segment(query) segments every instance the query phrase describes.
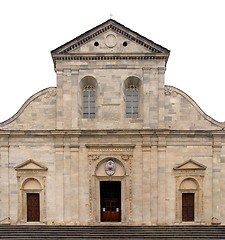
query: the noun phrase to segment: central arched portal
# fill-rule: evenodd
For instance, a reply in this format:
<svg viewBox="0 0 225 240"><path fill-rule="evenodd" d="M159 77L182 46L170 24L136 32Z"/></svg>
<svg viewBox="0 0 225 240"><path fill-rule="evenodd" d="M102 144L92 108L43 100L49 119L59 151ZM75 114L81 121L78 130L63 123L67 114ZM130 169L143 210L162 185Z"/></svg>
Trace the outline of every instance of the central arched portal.
<svg viewBox="0 0 225 240"><path fill-rule="evenodd" d="M121 181L100 181L100 192L101 212L101 222L120 222L121 220Z"/></svg>

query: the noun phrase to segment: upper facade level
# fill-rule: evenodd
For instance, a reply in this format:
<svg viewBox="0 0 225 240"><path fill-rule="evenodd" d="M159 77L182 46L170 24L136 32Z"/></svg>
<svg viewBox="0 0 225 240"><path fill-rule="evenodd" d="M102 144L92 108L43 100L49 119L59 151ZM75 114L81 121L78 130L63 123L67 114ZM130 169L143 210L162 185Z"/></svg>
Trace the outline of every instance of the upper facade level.
<svg viewBox="0 0 225 240"><path fill-rule="evenodd" d="M88 31L51 52L57 77L57 87L44 90L32 96L12 118L0 124L0 129L33 130L64 130L75 129L80 130L123 129L161 129L184 130L219 130L225 125L217 122L205 114L190 97L176 88L165 86L164 82L166 66L169 57L170 51L111 19Z"/></svg>

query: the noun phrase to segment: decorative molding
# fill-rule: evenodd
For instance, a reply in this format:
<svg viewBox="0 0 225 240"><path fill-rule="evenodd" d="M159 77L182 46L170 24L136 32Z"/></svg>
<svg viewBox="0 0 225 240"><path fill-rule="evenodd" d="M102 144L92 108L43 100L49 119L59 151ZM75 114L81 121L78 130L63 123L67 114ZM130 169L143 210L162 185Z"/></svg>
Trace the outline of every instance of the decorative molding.
<svg viewBox="0 0 225 240"><path fill-rule="evenodd" d="M111 54L105 55L86 55L66 56L68 55L60 56L55 56L54 59L56 61L98 61L103 60L101 61L116 60L163 60L167 59L167 57L163 55L153 55L155 56L145 54L141 55L142 54L137 55L131 54L133 55L121 55L123 54L117 55L109 55Z"/></svg>
<svg viewBox="0 0 225 240"><path fill-rule="evenodd" d="M133 156L131 155L121 155L121 159L125 161L131 160L129 159Z"/></svg>
<svg viewBox="0 0 225 240"><path fill-rule="evenodd" d="M51 97L53 97L57 95L57 90L55 88L51 88L51 90L50 88L45 97L46 99L47 97L47 99Z"/></svg>
<svg viewBox="0 0 225 240"><path fill-rule="evenodd" d="M101 157L99 155L95 155L92 154L88 155L88 157L89 160L94 160L94 161L99 159Z"/></svg>
<svg viewBox="0 0 225 240"><path fill-rule="evenodd" d="M125 152L129 152L134 150L132 149L136 146L132 144L86 144L86 149L87 147L89 151L94 152Z"/></svg>

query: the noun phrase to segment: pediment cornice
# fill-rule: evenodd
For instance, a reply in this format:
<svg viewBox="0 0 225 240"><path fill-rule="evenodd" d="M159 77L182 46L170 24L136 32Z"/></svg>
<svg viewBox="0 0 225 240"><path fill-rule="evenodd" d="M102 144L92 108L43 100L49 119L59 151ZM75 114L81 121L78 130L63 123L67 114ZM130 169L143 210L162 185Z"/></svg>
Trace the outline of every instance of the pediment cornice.
<svg viewBox="0 0 225 240"><path fill-rule="evenodd" d="M42 164L35 161L31 159L28 160L14 167L16 171L31 171L29 170L35 171L33 170L40 171L47 171L48 169L47 167Z"/></svg>
<svg viewBox="0 0 225 240"><path fill-rule="evenodd" d="M191 159L189 160L188 160L181 164L173 168L175 170L183 171L190 170L205 170L206 168L206 166L202 164Z"/></svg>
<svg viewBox="0 0 225 240"><path fill-rule="evenodd" d="M119 60L123 59L128 60L138 59L142 60L157 59L168 59L170 51L167 49L159 45L148 39L133 31L119 23L114 20L110 19L102 24L88 31L74 39L59 47L51 52L54 61L57 60L80 60ZM130 41L140 45L150 53L140 54L120 54L122 53L106 54L94 55L93 53L87 54L78 53L74 50L91 41L92 41L100 35L108 31L112 31Z"/></svg>

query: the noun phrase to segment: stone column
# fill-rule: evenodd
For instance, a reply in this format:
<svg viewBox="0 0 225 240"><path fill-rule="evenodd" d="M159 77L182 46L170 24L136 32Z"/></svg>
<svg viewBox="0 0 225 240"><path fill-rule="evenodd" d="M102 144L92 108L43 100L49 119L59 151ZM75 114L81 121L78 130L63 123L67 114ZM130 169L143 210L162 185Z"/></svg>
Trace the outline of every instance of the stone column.
<svg viewBox="0 0 225 240"><path fill-rule="evenodd" d="M165 200L166 202L166 173L165 175L166 169L166 137L162 136L158 136L158 179L158 223L165 223L166 210L165 208L166 204Z"/></svg>
<svg viewBox="0 0 225 240"><path fill-rule="evenodd" d="M150 164L151 158L150 160L151 151L150 140L150 136L143 136L142 154L143 162L143 172L142 179L143 177L142 183L143 181L143 210L142 208L143 214L143 221L146 223L150 223L151 219L150 212L150 203L151 191L150 182L151 184L150 175L150 171L151 167Z"/></svg>
<svg viewBox="0 0 225 240"><path fill-rule="evenodd" d="M0 220L10 217L10 201L9 196L10 192L9 177L9 141L8 136L3 137L2 135L0 143L0 167L1 165L0 172L0 180L1 178L0 185L1 192L0 195ZM8 220L3 221L6 222L10 220Z"/></svg>
<svg viewBox="0 0 225 240"><path fill-rule="evenodd" d="M71 185L70 193L71 201L71 221L74 223L78 223L79 221L79 191L78 193L79 185L79 144L78 140L79 141L78 137L74 136L71 136L71 143L70 147L71 161L70 171Z"/></svg>
<svg viewBox="0 0 225 240"><path fill-rule="evenodd" d="M219 224L221 223L220 216L220 196L221 198L220 191L220 173L221 153L221 141L222 141L220 136L214 136L212 150L213 154L212 163L212 192L213 190L212 196L213 200L212 198L212 223L215 224Z"/></svg>
<svg viewBox="0 0 225 240"><path fill-rule="evenodd" d="M55 186L55 201L56 206L55 213L56 223L62 223L64 215L63 213L64 211L64 180L63 176L64 170L64 149L63 136L56 136L55 141Z"/></svg>

